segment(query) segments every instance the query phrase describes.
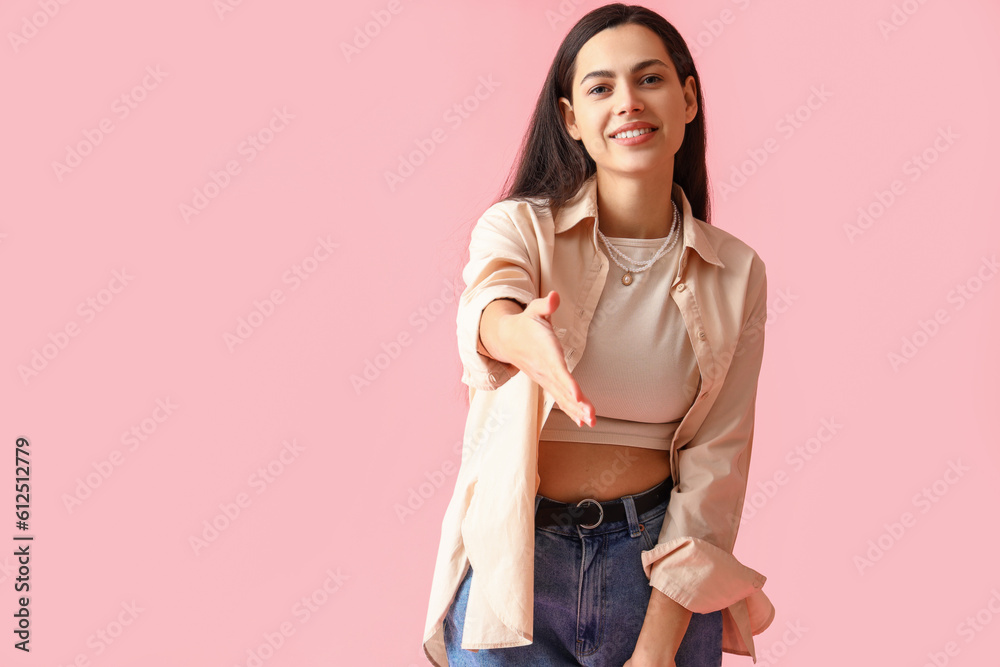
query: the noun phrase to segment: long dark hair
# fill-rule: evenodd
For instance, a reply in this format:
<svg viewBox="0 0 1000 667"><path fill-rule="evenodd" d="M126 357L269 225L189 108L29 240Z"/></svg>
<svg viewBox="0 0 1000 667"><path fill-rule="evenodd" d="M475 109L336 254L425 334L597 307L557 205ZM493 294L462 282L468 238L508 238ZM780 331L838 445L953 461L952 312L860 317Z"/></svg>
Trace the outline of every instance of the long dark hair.
<svg viewBox="0 0 1000 667"><path fill-rule="evenodd" d="M582 143L573 139L566 129L559 105L559 97L571 98L577 53L590 38L605 29L631 23L646 26L661 38L683 85L688 76L694 77L698 110L694 119L686 125L683 143L675 156L673 180L681 186L690 203L694 217L711 224L706 158L705 108L700 79L686 43L677 30L659 14L640 6L616 3L597 8L580 19L562 41L538 98L515 162L502 191L493 203L509 199L521 200L540 199L556 210L568 201L596 171L596 164L587 153ZM467 389L460 382L456 391L468 405Z"/></svg>
<svg viewBox="0 0 1000 667"><path fill-rule="evenodd" d="M588 13L577 22L563 40L550 68L537 102L513 168L497 201L508 199L525 200L539 197L555 210L571 198L588 178L596 172L596 164L586 151L581 141L574 140L566 129L559 105L559 97L571 98L577 53L590 38L605 29L627 24L637 24L647 27L661 38L683 85L688 76L694 77L698 113L686 127L684 139L675 157L673 178L683 189L690 203L694 217L711 224L706 159L706 136L701 82L688 47L676 28L657 13L641 6L617 3L603 6ZM510 184L510 175L515 174L514 182Z"/></svg>

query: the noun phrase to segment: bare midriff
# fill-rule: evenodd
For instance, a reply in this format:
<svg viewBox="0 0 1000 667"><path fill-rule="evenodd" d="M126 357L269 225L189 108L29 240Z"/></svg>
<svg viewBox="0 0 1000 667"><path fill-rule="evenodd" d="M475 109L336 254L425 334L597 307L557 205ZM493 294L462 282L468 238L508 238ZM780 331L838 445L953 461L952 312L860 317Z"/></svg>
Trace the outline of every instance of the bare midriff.
<svg viewBox="0 0 1000 667"><path fill-rule="evenodd" d="M621 445L540 440L538 446L538 474L540 478L538 494L560 502L575 503L585 498L592 498L599 501L610 500L648 490L671 476L668 451Z"/></svg>

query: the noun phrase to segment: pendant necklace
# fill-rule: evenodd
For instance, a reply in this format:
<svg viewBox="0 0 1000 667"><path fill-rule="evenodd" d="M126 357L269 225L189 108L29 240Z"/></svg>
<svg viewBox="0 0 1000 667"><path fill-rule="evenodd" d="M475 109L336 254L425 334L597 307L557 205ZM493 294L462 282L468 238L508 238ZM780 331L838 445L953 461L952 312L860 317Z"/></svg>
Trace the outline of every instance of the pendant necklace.
<svg viewBox="0 0 1000 667"><path fill-rule="evenodd" d="M597 233L611 252L610 257L625 272L621 279L623 285L627 286L633 283L633 273L638 273L647 270L660 258L672 249L680 237L679 229L680 217L677 205L672 201L674 213L672 225L668 235L659 249L651 259L641 262L635 260L625 254L612 244L598 227ZM626 267L617 257L621 257L637 268Z"/></svg>

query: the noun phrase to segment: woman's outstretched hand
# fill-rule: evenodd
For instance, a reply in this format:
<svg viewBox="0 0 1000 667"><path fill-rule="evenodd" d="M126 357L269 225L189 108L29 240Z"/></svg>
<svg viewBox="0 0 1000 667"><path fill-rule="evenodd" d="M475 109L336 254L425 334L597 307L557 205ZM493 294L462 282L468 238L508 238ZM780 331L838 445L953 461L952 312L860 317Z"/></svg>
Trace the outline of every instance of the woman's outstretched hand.
<svg viewBox="0 0 1000 667"><path fill-rule="evenodd" d="M579 425L595 426L595 408L586 397L566 366L562 345L554 332L550 318L559 305L559 294L551 290L546 296L531 301L521 313L503 317L498 324L498 336L507 359L553 396L559 407Z"/></svg>

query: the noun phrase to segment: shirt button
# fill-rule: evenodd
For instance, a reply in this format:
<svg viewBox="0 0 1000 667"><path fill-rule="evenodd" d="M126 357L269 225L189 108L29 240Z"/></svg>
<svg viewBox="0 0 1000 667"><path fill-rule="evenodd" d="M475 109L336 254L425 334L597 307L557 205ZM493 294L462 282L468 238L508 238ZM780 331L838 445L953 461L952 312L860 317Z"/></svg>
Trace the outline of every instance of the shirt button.
<svg viewBox="0 0 1000 667"><path fill-rule="evenodd" d="M493 373L489 373L488 377L491 383L497 383L497 378L495 374Z"/></svg>
<svg viewBox="0 0 1000 667"><path fill-rule="evenodd" d="M699 339L704 340L706 337L704 330L699 329L698 334L697 334Z"/></svg>
<svg viewBox="0 0 1000 667"><path fill-rule="evenodd" d="M679 292L683 291L686 287L685 283L682 282L677 285L676 290Z"/></svg>

